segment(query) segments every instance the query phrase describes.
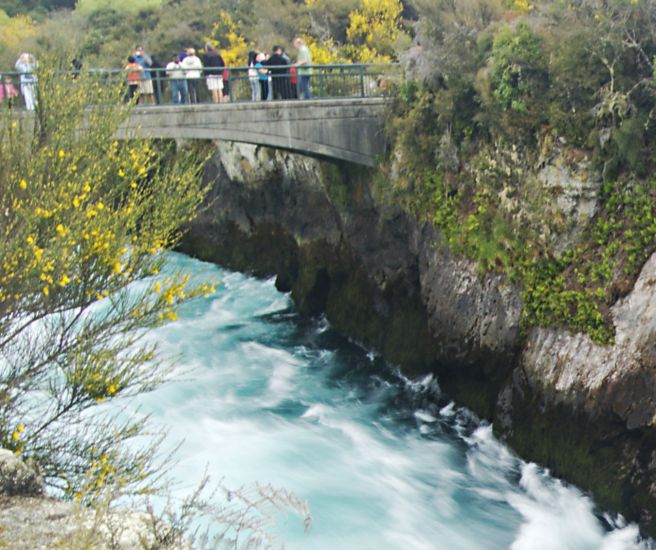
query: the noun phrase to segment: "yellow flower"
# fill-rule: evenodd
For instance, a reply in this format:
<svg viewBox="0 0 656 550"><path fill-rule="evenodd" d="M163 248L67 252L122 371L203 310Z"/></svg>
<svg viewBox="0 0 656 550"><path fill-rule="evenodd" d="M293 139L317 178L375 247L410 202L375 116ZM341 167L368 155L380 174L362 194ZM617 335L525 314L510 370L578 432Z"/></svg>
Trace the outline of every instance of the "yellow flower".
<svg viewBox="0 0 656 550"><path fill-rule="evenodd" d="M66 231L63 225L62 224L58 224L56 228L57 233L61 236L64 236L66 233Z"/></svg>
<svg viewBox="0 0 656 550"><path fill-rule="evenodd" d="M43 287L42 291L45 296L48 296L49 294L49 288L47 285Z"/></svg>
<svg viewBox="0 0 656 550"><path fill-rule="evenodd" d="M21 189L25 190L27 187L27 181L25 179L21 179L19 185Z"/></svg>
<svg viewBox="0 0 656 550"><path fill-rule="evenodd" d="M68 276L64 275L62 275L62 277L59 283L59 285L63 287L64 286L70 282L70 278Z"/></svg>

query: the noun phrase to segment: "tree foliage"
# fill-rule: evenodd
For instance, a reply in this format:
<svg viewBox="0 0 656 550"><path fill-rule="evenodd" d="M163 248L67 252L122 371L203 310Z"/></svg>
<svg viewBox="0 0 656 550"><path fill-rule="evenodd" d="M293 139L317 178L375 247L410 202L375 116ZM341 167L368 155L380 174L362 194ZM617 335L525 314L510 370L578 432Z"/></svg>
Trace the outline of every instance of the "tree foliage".
<svg viewBox="0 0 656 550"><path fill-rule="evenodd" d="M115 67L121 65L137 43L142 44L161 61L191 45L200 51L207 41L218 46L228 65L245 65L249 49L268 51L276 44L289 47L294 36L305 36L317 61L369 62L395 59L398 51L409 43L409 28L403 20L403 4L398 0L340 0L336 2L321 0L286 0L268 4L255 0L142 0L136 1L78 0L75 11L61 10L44 13L14 5L7 13L13 16L4 22L0 18L0 45L4 34L8 35L4 48L0 49L0 64L11 68L19 52L27 49L38 57L43 52L66 48L73 41L75 54L89 66ZM29 15L36 19L30 32L23 32L21 25Z"/></svg>
<svg viewBox="0 0 656 550"><path fill-rule="evenodd" d="M34 118L17 116L10 109L0 112L0 443L36 461L50 482L70 496L92 499L96 490L111 482L137 487L149 477L152 456L148 450L127 454L123 442L144 433L145 426L138 420L120 420L93 413L100 403L152 389L164 376L155 348L140 342L145 330L175 318L178 305L212 289L207 285L189 287L186 275L159 276L165 253L179 238L179 227L190 220L204 196L199 177L200 159L194 152L179 151L164 164L157 143L141 140L116 141L115 133L127 114L120 88L84 75L76 79L57 75L53 64L39 66L38 107Z"/></svg>
<svg viewBox="0 0 656 550"><path fill-rule="evenodd" d="M437 225L453 249L475 260L483 272L501 272L524 287L524 325L563 326L586 332L598 342L611 342L614 334L608 308L630 288L644 262L656 248L653 218L656 195L652 177L656 146L656 87L654 67L656 56L656 2L652 0L508 1L486 0L439 1L417 0L416 44L404 57L410 75L416 79L400 86L388 128L394 144L394 179L385 192ZM580 171L587 180L604 180L596 215L572 242L573 220L566 218L553 199L554 191L538 177L542 168L558 162L564 173Z"/></svg>

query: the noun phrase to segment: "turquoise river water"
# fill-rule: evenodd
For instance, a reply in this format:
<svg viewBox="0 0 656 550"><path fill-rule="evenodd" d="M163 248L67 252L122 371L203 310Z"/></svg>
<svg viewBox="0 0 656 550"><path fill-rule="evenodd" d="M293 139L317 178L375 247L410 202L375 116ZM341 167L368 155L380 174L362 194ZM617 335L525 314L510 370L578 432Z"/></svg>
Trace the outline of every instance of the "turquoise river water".
<svg viewBox="0 0 656 550"><path fill-rule="evenodd" d="M215 295L186 306L179 320L153 334L165 355L175 356L182 377L139 399L140 410L150 414L155 425L165 428L172 443L184 440L172 475L191 487L205 469L228 485L237 486L257 481L284 487L309 502L313 522L308 534L294 517L278 522L277 535L287 548L342 550L430 549L611 550L654 547L653 543L639 540L637 527L602 514L588 496L550 476L543 468L522 461L493 437L491 427L453 404L439 390L438 379L406 380L379 358L336 334L324 320L300 320L289 297L276 291L272 280L262 281L177 254L171 256L172 268L191 272L194 278L222 281Z"/></svg>

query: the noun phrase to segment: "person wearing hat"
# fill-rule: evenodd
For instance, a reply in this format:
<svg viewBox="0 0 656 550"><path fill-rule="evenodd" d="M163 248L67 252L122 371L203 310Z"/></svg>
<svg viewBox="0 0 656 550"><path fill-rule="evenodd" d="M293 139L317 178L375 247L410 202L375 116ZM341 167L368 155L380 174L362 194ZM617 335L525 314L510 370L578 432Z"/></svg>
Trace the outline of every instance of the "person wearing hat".
<svg viewBox="0 0 656 550"><path fill-rule="evenodd" d="M187 55L181 62L181 66L185 72L187 83L189 98L189 103L199 103L199 92L200 88L199 84L203 67L201 60L196 56L196 52L194 48L187 48Z"/></svg>

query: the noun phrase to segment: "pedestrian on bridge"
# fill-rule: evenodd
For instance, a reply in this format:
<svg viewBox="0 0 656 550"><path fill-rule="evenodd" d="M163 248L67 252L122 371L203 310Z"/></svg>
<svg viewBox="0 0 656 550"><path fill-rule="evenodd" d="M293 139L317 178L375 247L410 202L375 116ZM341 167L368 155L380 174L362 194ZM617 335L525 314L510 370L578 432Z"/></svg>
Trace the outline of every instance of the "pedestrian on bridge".
<svg viewBox="0 0 656 550"><path fill-rule="evenodd" d="M155 105L154 89L153 87L152 76L149 70L152 66L152 58L147 54L142 46L136 46L134 56L135 62L141 66L143 70L141 74L139 88L139 103L141 104L145 103Z"/></svg>
<svg viewBox="0 0 656 550"><path fill-rule="evenodd" d="M175 104L184 104L187 102L188 90L186 77L184 68L182 66L179 58L179 54L175 54L167 65L166 68L166 73L170 83L172 102Z"/></svg>
<svg viewBox="0 0 656 550"><path fill-rule="evenodd" d="M272 50L272 54L266 62L269 69L272 81L273 100L283 100L291 98L291 89L289 69L289 64L283 55L283 48L280 46L274 46Z"/></svg>
<svg viewBox="0 0 656 550"><path fill-rule="evenodd" d="M297 69L298 79L298 83L300 90L300 96L304 99L311 99L312 95L310 87L310 79L312 75L312 58L310 50L304 42L302 38L298 37L294 39L293 43L298 52L297 60L294 64Z"/></svg>
<svg viewBox="0 0 656 550"><path fill-rule="evenodd" d="M128 101L132 101L135 95L138 97L144 69L136 60L134 56L129 56L127 59L127 65L123 68L127 75L127 94L125 99Z"/></svg>
<svg viewBox="0 0 656 550"><path fill-rule="evenodd" d="M261 98L261 93L259 81L259 73L256 67L258 54L254 51L249 51L248 56L248 75L249 81L251 88L251 101L259 101Z"/></svg>
<svg viewBox="0 0 656 550"><path fill-rule="evenodd" d="M13 86L12 80L10 76L6 76L2 77L0 74L0 103L6 102L6 103L10 108L13 104L13 99L19 95L18 90Z"/></svg>
<svg viewBox="0 0 656 550"><path fill-rule="evenodd" d="M206 52L203 57L202 62L206 79L207 87L211 94L213 103L220 103L223 99L223 91L224 87L223 78L223 71L225 66L225 62L220 54L211 44L207 43L205 47Z"/></svg>
<svg viewBox="0 0 656 550"><path fill-rule="evenodd" d="M256 59L255 67L258 73L259 82L260 88L260 99L265 102L269 96L269 70L265 67L266 59L266 54L261 52L257 54Z"/></svg>
<svg viewBox="0 0 656 550"><path fill-rule="evenodd" d="M15 65L16 70L20 72L20 87L25 103L26 110L34 110L36 106L36 100L35 96L36 92L36 77L34 74L36 67L36 62L33 56L28 53L24 52L19 57Z"/></svg>
<svg viewBox="0 0 656 550"><path fill-rule="evenodd" d="M185 58L181 61L181 65L186 74L187 84L189 96L189 103L199 103L199 96L201 73L203 65L200 59L196 56L196 52L194 48L187 48L186 52L187 54Z"/></svg>

